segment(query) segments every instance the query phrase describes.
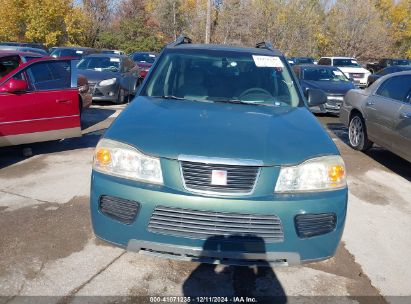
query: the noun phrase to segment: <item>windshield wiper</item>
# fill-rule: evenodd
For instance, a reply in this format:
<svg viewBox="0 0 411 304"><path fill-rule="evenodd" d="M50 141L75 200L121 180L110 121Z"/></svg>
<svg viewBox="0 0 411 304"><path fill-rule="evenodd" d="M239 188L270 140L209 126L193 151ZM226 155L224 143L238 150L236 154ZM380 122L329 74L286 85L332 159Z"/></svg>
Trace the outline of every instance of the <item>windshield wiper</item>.
<svg viewBox="0 0 411 304"><path fill-rule="evenodd" d="M259 106L271 106L271 105L264 103L249 102L237 99L219 99L221 100L216 99L218 100L213 100L213 102L227 103L236 104L254 105Z"/></svg>
<svg viewBox="0 0 411 304"><path fill-rule="evenodd" d="M157 98L167 99L182 100L188 100L185 98L172 95L164 95L162 96L152 96L150 97Z"/></svg>

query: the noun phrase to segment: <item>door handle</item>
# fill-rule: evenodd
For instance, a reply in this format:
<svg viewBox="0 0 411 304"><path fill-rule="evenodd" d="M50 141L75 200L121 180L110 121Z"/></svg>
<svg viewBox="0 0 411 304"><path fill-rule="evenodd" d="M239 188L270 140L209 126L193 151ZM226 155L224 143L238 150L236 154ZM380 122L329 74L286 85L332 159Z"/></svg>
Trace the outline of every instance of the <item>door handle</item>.
<svg viewBox="0 0 411 304"><path fill-rule="evenodd" d="M401 112L399 116L401 120L402 119L411 119L411 113L409 112Z"/></svg>
<svg viewBox="0 0 411 304"><path fill-rule="evenodd" d="M375 103L371 101L368 101L366 104L366 106L370 106L375 105Z"/></svg>
<svg viewBox="0 0 411 304"><path fill-rule="evenodd" d="M57 98L56 103L71 103L71 100L69 99L58 99Z"/></svg>

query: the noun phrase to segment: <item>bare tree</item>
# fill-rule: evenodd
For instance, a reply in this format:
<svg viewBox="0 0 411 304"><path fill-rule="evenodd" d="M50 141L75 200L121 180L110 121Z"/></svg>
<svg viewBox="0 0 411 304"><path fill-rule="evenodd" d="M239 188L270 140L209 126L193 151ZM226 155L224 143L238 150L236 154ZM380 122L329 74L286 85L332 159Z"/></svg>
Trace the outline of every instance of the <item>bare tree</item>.
<svg viewBox="0 0 411 304"><path fill-rule="evenodd" d="M86 39L88 46L95 47L99 35L103 31L109 26L112 13L113 9L113 0L83 0L83 7L84 11L87 16L88 20L88 26L86 34Z"/></svg>

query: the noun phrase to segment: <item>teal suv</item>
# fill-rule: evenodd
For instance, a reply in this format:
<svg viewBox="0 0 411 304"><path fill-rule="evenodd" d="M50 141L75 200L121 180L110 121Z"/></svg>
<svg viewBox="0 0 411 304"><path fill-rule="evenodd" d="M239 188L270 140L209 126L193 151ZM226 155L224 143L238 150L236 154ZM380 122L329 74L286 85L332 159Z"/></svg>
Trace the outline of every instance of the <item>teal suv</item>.
<svg viewBox="0 0 411 304"><path fill-rule="evenodd" d="M93 229L97 237L130 250L172 258L204 262L242 265L247 264L293 265L333 257L341 238L345 221L347 205L347 189L344 163L334 143L307 108L326 102L324 91L310 90L305 99L296 79L283 55L268 43L260 43L254 48L192 44L190 39L181 37L164 48L147 76L136 97L114 122L97 145L94 156L91 184L91 213Z"/></svg>

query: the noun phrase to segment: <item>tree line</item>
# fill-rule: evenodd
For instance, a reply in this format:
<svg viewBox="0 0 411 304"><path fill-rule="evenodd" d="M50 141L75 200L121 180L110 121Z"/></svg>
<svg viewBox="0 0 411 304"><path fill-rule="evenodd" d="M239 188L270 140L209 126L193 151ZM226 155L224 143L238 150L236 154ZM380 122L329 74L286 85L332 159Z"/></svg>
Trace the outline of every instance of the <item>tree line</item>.
<svg viewBox="0 0 411 304"><path fill-rule="evenodd" d="M48 46L65 45L78 45L99 48L119 49L128 52L143 50L157 51L181 33L191 37L193 41L202 43L207 39L212 43L225 44L252 45L260 41L269 41L288 56L317 56L326 55L353 56L362 59L389 57L411 57L411 0L202 0L12 0L0 0L2 10L0 26L0 41L13 41L41 42ZM209 27L206 32L207 15Z"/></svg>

